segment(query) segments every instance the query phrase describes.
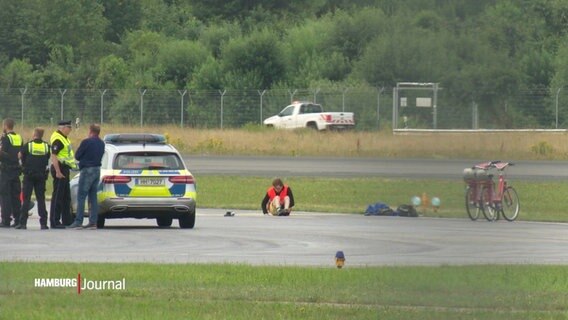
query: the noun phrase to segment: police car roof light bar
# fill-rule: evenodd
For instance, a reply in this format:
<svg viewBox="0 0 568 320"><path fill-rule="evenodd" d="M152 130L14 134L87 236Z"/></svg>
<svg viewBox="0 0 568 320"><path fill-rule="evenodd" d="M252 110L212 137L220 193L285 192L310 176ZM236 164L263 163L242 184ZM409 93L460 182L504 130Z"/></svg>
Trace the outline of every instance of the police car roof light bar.
<svg viewBox="0 0 568 320"><path fill-rule="evenodd" d="M166 139L164 135L158 134L153 134L131 133L126 133L122 134L108 134L104 136L104 142L111 144L131 144L135 143L152 144L166 144Z"/></svg>

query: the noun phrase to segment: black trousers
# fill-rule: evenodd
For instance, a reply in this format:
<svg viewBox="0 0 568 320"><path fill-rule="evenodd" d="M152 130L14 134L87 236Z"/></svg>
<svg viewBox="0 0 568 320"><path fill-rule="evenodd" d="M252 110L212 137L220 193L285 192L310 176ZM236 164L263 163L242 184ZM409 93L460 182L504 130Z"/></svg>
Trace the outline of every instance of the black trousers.
<svg viewBox="0 0 568 320"><path fill-rule="evenodd" d="M15 173L12 171L2 171L0 174L0 181L1 213L2 223L6 225L10 223L13 217L15 224L20 224L20 219L21 204L20 200L21 186L19 176L19 172Z"/></svg>
<svg viewBox="0 0 568 320"><path fill-rule="evenodd" d="M50 223L52 227L56 225L69 225L72 223L71 210L71 203L69 179L70 170L67 166L60 164L61 171L65 177L62 179L56 178L56 173L54 168L52 165L50 170L53 181L53 190L50 208Z"/></svg>
<svg viewBox="0 0 568 320"><path fill-rule="evenodd" d="M40 172L34 173L24 174L23 181L23 201L21 213L20 218L20 225L27 225L28 213L28 209L30 205L32 192L35 192L40 220L40 225L47 225L47 213L45 200L46 180L46 174Z"/></svg>

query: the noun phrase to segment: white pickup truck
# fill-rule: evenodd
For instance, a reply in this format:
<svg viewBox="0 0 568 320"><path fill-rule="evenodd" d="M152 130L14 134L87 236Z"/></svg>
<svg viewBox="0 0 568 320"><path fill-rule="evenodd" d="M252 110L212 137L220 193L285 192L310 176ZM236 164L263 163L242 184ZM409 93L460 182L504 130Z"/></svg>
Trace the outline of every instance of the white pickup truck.
<svg viewBox="0 0 568 320"><path fill-rule="evenodd" d="M354 118L354 114L350 112L324 112L321 105L310 102L295 101L290 105L286 107L277 115L271 117L264 120L264 125L270 127L291 129L300 128L310 128L320 130L340 130L353 129L355 124Z"/></svg>

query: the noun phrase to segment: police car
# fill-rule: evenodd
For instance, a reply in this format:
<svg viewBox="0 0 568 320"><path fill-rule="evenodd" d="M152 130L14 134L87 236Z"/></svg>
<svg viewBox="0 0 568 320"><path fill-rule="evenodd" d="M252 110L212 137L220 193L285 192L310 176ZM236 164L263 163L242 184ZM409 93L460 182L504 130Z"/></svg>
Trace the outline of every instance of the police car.
<svg viewBox="0 0 568 320"><path fill-rule="evenodd" d="M109 134L104 137L105 144L105 152L102 159L101 176L98 192L99 209L97 227L103 229L106 219L125 218L143 218L156 219L158 226L163 227L171 226L173 219L178 219L180 228L193 228L195 224L196 198L196 186L194 177L187 169L178 151L171 145L167 143L164 135L152 134ZM77 196L79 177L79 173L70 182L73 213L77 211Z"/></svg>

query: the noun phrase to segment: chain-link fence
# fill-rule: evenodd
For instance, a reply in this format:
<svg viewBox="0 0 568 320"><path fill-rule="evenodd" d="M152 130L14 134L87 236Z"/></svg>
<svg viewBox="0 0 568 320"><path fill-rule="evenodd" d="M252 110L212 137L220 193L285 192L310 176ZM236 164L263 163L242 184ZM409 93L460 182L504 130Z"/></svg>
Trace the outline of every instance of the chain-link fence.
<svg viewBox="0 0 568 320"><path fill-rule="evenodd" d="M568 88L520 90L516 93L507 95L497 92L470 95L466 95L442 89L437 92L437 106L424 106L424 93L418 92L411 93L399 92L397 96L398 104L393 103L393 88L364 89L350 88L331 90L318 89L242 90L205 91L201 90L154 90L150 89L120 90L39 89L21 88L17 89L0 89L0 114L3 118L10 117L26 126L45 125L55 125L61 118L82 123L122 124L134 126L157 125L171 125L200 128L237 128L250 124L261 124L264 119L276 114L294 100L313 101L322 105L324 110L332 112L354 112L357 130L371 130L397 128L424 129L522 129L527 128L550 129L563 129L568 127Z"/></svg>

